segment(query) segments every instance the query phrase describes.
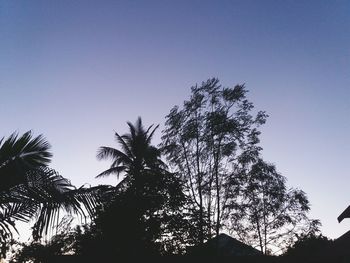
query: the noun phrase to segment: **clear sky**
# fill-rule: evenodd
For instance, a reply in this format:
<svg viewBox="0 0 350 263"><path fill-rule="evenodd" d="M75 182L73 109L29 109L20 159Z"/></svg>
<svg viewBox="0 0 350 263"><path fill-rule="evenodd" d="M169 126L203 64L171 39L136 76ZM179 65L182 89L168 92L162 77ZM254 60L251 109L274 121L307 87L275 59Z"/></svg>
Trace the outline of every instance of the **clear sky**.
<svg viewBox="0 0 350 263"><path fill-rule="evenodd" d="M83 0L37 1L2 1L0 3L0 109L1 117L0 136L7 136L14 131L23 132L31 129L36 134L44 134L51 144L54 155L52 166L78 186L87 183L92 185L116 182L116 178L94 179L95 175L107 168L110 163L96 161L96 149L102 145L116 146L113 141L114 131L126 133L126 121L134 121L140 115L146 124L164 124L165 117L173 105L181 104L190 94L190 86L212 77L218 77L225 87L245 82L251 99L258 110L266 110L270 116L261 136L265 160L275 163L279 171L288 178L289 186L299 187L307 193L312 204L311 216L322 220L323 234L335 238L350 229L350 218L338 225L336 218L350 203L350 84L350 2L346 0L271 1L267 0L217 1L190 0L162 1L92 1ZM160 135L158 131L154 142L158 144Z"/></svg>

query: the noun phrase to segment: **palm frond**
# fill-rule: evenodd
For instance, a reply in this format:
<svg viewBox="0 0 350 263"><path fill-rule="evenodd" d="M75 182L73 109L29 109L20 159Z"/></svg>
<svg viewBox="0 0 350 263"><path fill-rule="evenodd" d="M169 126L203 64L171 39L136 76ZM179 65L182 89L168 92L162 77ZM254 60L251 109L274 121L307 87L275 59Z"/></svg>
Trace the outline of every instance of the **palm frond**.
<svg viewBox="0 0 350 263"><path fill-rule="evenodd" d="M40 207L37 212L37 218L33 228L33 236L37 239L43 235L47 235L48 231L52 228L54 223L60 218L60 211L64 211L69 214L77 214L84 218L88 216L92 216L96 207L99 203L101 192L96 190L99 188L86 188L82 187L77 189L71 185L69 181L61 176L53 170L49 169L45 169L41 175L36 175L33 186L31 188L31 196L39 203Z"/></svg>
<svg viewBox="0 0 350 263"><path fill-rule="evenodd" d="M29 222L35 214L38 207L37 203L34 202L28 198L19 191L13 190L17 195L9 195L2 192L0 194L1 198L0 202L0 241L3 242L8 237L12 237L12 232L14 231L18 233L15 225L15 221Z"/></svg>
<svg viewBox="0 0 350 263"><path fill-rule="evenodd" d="M129 125L130 134L131 136L129 137L134 138L137 136L136 130L134 126L131 122L127 122L128 127Z"/></svg>
<svg viewBox="0 0 350 263"><path fill-rule="evenodd" d="M13 133L9 138L2 143L0 149L0 168L12 161L16 160L20 160L26 165L32 168L39 166L46 166L50 161L52 155L49 151L50 145L41 134L34 139L30 130L19 137L17 133Z"/></svg>
<svg viewBox="0 0 350 263"><path fill-rule="evenodd" d="M126 162L130 161L130 157L124 153L118 150L111 147L107 147L103 146L99 148L97 152L97 156L98 160L113 159L120 159Z"/></svg>
<svg viewBox="0 0 350 263"><path fill-rule="evenodd" d="M121 172L125 171L128 168L125 166L115 166L117 167L112 167L104 171L96 176L96 178L99 178L108 176L112 174L116 174L118 179Z"/></svg>
<svg viewBox="0 0 350 263"><path fill-rule="evenodd" d="M30 131L20 136L15 132L6 139L0 138L0 242L3 244L11 238L13 232L16 231L15 221L20 221L27 222L32 219L36 219L33 229L34 238L40 238L43 234L47 234L49 229L53 227L59 218L62 210L70 214L77 214L85 218L92 215L100 200L101 191L97 191L97 188L89 189L83 187L78 189L73 186L70 181L64 178L55 171L47 167L51 156L49 143L40 135L34 138ZM119 153L120 161L124 161L125 157L123 153Z"/></svg>
<svg viewBox="0 0 350 263"><path fill-rule="evenodd" d="M158 129L159 125L155 126L151 125L145 130L142 123L142 120L139 116L134 125L130 122L126 122L129 127L129 133L121 135L115 133L116 138L121 147L121 151L110 147L100 147L97 153L97 157L99 160L106 159L111 159L112 163L109 169L96 176L99 177L107 176L114 173L118 175L122 172L125 172L132 176L139 174L142 170L148 168L157 169L161 169L166 167L160 158L161 152L155 147L151 145L151 140L156 130Z"/></svg>
<svg viewBox="0 0 350 263"><path fill-rule="evenodd" d="M133 155L131 150L129 146L125 140L124 141L123 136L120 136L116 131L115 134L115 138L116 136L117 141L122 147L122 148L126 155L130 157L130 159Z"/></svg>
<svg viewBox="0 0 350 263"><path fill-rule="evenodd" d="M27 171L45 166L50 162L51 153L49 152L50 146L41 134L33 139L32 133L29 131L19 137L17 133L14 133L5 140L1 138L0 147L0 181L1 179L0 191L8 191L11 187L25 183Z"/></svg>
<svg viewBox="0 0 350 263"><path fill-rule="evenodd" d="M152 124L147 130L145 134L146 134L148 135L146 139L146 142L149 144L150 143L153 136L156 130L158 129L159 125L158 125L155 127L154 128L151 132L152 133L149 133L150 129L154 126Z"/></svg>

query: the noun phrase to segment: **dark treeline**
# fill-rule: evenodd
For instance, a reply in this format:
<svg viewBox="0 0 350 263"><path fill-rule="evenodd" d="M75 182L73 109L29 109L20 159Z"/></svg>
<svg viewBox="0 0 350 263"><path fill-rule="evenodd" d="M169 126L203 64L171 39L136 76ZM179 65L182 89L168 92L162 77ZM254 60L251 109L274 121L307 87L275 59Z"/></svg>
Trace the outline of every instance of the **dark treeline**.
<svg viewBox="0 0 350 263"><path fill-rule="evenodd" d="M260 127L266 122L267 114L262 111L256 111L247 97L247 91L243 84L232 87L222 87L217 79L211 79L191 88L191 97L180 106L175 106L166 117L161 144L156 146L151 143L158 126L145 127L139 117L134 124L128 122L129 133L124 134L114 133L117 148L103 146L98 149L97 159L111 161L110 167L95 177L115 175L118 179L117 186L98 186L90 188L76 188L66 179L48 167L51 156L49 145L42 136L34 137L29 133L19 136L15 134L0 141L0 235L3 257L12 245L13 250L11 262L49 262L54 262L56 256L70 254L64 259L86 262L104 259L155 259L166 256L168 262L187 262L204 256L203 249L209 241L223 232L252 247L250 251L258 251L256 256L242 255L239 262L266 262L291 262L297 259L314 260L331 247L333 242L322 236L319 230L320 221L308 218L310 207L306 194L301 190L286 186L286 178L278 172L275 166L262 158L262 149L259 143ZM33 240L28 243L17 243L12 241L12 234L16 229L15 220L27 221L36 218L33 229ZM202 261L232 261L234 256L226 257L220 254L218 241L215 252L206 256ZM90 222L76 227L69 226L73 215L90 218ZM274 257L270 255L284 253L283 257Z"/></svg>

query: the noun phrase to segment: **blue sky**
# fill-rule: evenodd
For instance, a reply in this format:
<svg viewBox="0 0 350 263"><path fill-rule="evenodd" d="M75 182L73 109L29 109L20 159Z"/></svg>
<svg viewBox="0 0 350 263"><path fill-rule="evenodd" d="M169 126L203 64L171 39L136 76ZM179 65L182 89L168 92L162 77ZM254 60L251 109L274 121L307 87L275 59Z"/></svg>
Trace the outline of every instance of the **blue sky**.
<svg viewBox="0 0 350 263"><path fill-rule="evenodd" d="M109 166L109 162L98 162L95 156L97 148L102 145L114 146L113 131L126 132L126 121L134 121L140 115L146 124L163 124L165 116L174 105L180 104L190 96L190 86L212 77L218 77L226 87L245 82L251 100L259 110L266 110L270 116L262 131L263 156L266 160L275 164L280 172L287 177L290 186L301 188L307 193L312 204L311 216L322 220L324 235L335 238L350 229L350 219L338 224L335 218L350 204L349 179L350 144L348 139L350 132L350 1L276 1L131 1L0 1L0 109L2 121L0 136L7 136L14 131L23 132L31 129L37 134L44 134L51 144L54 155L52 166L76 185L89 184L116 183L116 178L98 180L93 177ZM155 137L155 143L159 143L160 131Z"/></svg>

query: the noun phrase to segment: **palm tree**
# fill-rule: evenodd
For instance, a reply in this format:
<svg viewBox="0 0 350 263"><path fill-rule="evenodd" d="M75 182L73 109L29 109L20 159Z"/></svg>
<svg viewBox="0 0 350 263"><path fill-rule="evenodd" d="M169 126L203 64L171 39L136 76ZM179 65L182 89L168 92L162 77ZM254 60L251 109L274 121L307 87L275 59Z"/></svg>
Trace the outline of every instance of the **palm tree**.
<svg viewBox="0 0 350 263"><path fill-rule="evenodd" d="M180 183L175 176L166 170L166 166L161 159L161 151L151 144L151 140L158 126L151 125L146 129L143 125L140 116L134 124L127 122L129 129L129 133L122 135L115 133L115 139L121 148L117 149L105 146L98 148L97 157L100 160L108 159L112 161L111 167L95 177L103 177L113 174L124 177L122 181L115 187L115 191L111 193L110 197L106 203L102 212L97 216L96 225L100 227L104 242L102 247L111 246L109 250L114 252L119 249L119 253L127 253L127 251L134 250L140 253L158 253L159 246L158 242L163 238L163 234L170 236L167 232L171 227L180 208L179 207L185 202Z"/></svg>
<svg viewBox="0 0 350 263"><path fill-rule="evenodd" d="M115 134L115 139L122 149L120 150L110 147L103 146L98 149L97 156L99 160L111 159L112 161L110 168L97 175L96 178L116 174L118 178L120 174L135 178L150 171L160 171L164 169L165 165L160 158L160 150L151 145L151 140L155 132L159 125L158 125L153 128L153 124L146 129L143 126L141 118L139 117L134 125L128 121L127 123L129 127L129 133L120 136L116 131Z"/></svg>
<svg viewBox="0 0 350 263"><path fill-rule="evenodd" d="M20 136L14 133L5 140L4 138L0 140L0 239L2 246L2 251L4 254L6 247L6 241L12 238L12 232L16 231L15 221L19 220L24 222L28 222L35 217L36 220L33 229L33 237L38 240L43 234L47 234L49 229L61 217L59 212L63 209L65 212L79 214L83 216L87 213L92 214L98 201L98 194L101 189L97 187L88 189L84 188L77 189L66 179L61 176L55 171L47 167L52 155L49 151L50 147L49 143L40 135L34 138L31 132L27 132Z"/></svg>

